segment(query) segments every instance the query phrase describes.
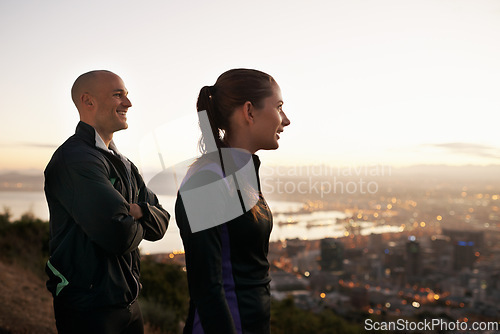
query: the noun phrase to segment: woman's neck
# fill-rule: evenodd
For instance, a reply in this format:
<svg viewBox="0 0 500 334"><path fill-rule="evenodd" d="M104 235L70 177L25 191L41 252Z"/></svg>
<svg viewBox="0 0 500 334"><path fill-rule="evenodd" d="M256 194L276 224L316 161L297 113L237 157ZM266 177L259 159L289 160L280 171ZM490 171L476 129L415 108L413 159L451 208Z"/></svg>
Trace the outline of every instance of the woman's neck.
<svg viewBox="0 0 500 334"><path fill-rule="evenodd" d="M248 139L248 137L240 135L241 136L231 136L227 133L226 135L223 140L223 141L228 147L242 149L247 151L253 154L257 151Z"/></svg>

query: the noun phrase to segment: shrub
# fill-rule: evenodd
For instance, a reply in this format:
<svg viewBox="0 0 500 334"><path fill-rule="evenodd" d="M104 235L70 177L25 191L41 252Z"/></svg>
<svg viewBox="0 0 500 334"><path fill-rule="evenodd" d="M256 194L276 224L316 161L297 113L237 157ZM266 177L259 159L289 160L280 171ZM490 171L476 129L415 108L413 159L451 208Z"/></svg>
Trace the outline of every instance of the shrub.
<svg viewBox="0 0 500 334"><path fill-rule="evenodd" d="M145 257L141 262L141 282L143 286L140 302L144 320L149 323L152 327L160 329L163 333L179 333L181 329L180 324L186 319L189 299L186 274L179 265L154 262L150 257Z"/></svg>

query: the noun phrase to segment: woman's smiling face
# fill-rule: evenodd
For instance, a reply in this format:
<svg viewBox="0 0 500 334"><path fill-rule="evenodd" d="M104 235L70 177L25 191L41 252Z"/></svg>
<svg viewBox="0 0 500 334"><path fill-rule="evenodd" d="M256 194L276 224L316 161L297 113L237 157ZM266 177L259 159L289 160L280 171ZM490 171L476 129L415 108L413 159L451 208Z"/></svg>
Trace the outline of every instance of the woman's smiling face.
<svg viewBox="0 0 500 334"><path fill-rule="evenodd" d="M255 151L260 149L269 150L277 149L279 145L278 141L280 137L279 133L283 132L284 128L290 124L290 122L283 110L283 102L281 90L278 84L274 83L272 88L273 94L262 101L262 108L255 107L253 113L255 123L252 132L253 142L254 140Z"/></svg>

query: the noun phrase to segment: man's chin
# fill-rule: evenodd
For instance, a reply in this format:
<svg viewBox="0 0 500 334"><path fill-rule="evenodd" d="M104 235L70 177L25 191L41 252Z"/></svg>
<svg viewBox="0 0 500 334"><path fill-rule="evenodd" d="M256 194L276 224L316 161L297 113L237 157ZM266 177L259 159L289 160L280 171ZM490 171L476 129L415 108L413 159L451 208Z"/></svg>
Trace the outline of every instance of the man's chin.
<svg viewBox="0 0 500 334"><path fill-rule="evenodd" d="M114 131L116 132L122 130L124 130L128 128L128 124L126 123L124 124L123 124Z"/></svg>

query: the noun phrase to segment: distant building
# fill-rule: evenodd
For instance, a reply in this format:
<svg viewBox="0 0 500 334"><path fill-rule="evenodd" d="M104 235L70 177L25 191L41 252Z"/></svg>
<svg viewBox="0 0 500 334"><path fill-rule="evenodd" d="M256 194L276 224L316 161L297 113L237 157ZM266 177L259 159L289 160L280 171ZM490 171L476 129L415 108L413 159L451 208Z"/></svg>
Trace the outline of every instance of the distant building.
<svg viewBox="0 0 500 334"><path fill-rule="evenodd" d="M455 244L459 242L465 242L469 244L475 246L473 247L479 251L483 248L484 244L484 231L464 230L447 229L443 229L442 234L446 236L450 237L452 243Z"/></svg>
<svg viewBox="0 0 500 334"><path fill-rule="evenodd" d="M404 254L404 248L396 243L394 242L389 242L384 250L384 267L391 270L391 271L399 267L404 267L405 263Z"/></svg>
<svg viewBox="0 0 500 334"><path fill-rule="evenodd" d="M382 234L376 234L372 233L369 237L368 248L372 253L377 253L377 254L383 251L384 247Z"/></svg>
<svg viewBox="0 0 500 334"><path fill-rule="evenodd" d="M382 280L383 278L383 265L382 258L377 254L368 254L367 258L368 258L369 263L368 272L371 279L376 281L378 282Z"/></svg>
<svg viewBox="0 0 500 334"><path fill-rule="evenodd" d="M287 291L306 290L308 284L306 280L300 278L293 274L285 272L271 272L272 279L270 285L271 289L275 291Z"/></svg>
<svg viewBox="0 0 500 334"><path fill-rule="evenodd" d="M296 238L294 239L287 239L286 242L286 248L287 256L291 258L295 256L306 248L306 243L305 241L301 239Z"/></svg>
<svg viewBox="0 0 500 334"><path fill-rule="evenodd" d="M338 271L343 269L344 251L344 247L341 241L333 238L326 238L321 240L320 246L321 252L321 258L320 262L321 270L326 271Z"/></svg>
<svg viewBox="0 0 500 334"><path fill-rule="evenodd" d="M459 271L465 268L472 269L474 263L476 259L476 252L480 252L484 244L484 231L455 230L451 229L443 229L443 235L449 236L453 247L453 270Z"/></svg>
<svg viewBox="0 0 500 334"><path fill-rule="evenodd" d="M337 273L325 271L314 270L310 272L310 275L308 280L310 289L313 291L320 292L331 291L338 288L338 284L340 277Z"/></svg>
<svg viewBox="0 0 500 334"><path fill-rule="evenodd" d="M366 307L368 307L369 303L368 295L368 291L366 288L362 287L355 287L351 289L348 292L351 299L351 303L354 308L358 309L362 309Z"/></svg>
<svg viewBox="0 0 500 334"><path fill-rule="evenodd" d="M395 284L397 286L402 286L406 283L405 272L405 248L403 243L389 242L384 250L383 259L384 275L388 278L390 277L392 284Z"/></svg>
<svg viewBox="0 0 500 334"><path fill-rule="evenodd" d="M469 241L456 241L453 246L453 269L459 271L465 268L473 269L472 268L476 258L475 253L474 243Z"/></svg>
<svg viewBox="0 0 500 334"><path fill-rule="evenodd" d="M406 278L408 282L413 283L421 274L421 252L419 242L415 241L415 237L412 236L406 244L405 261L405 268Z"/></svg>
<svg viewBox="0 0 500 334"><path fill-rule="evenodd" d="M451 239L449 236L443 235L434 235L432 236L431 237L431 246L435 253L438 254L443 254L448 252L451 244Z"/></svg>

